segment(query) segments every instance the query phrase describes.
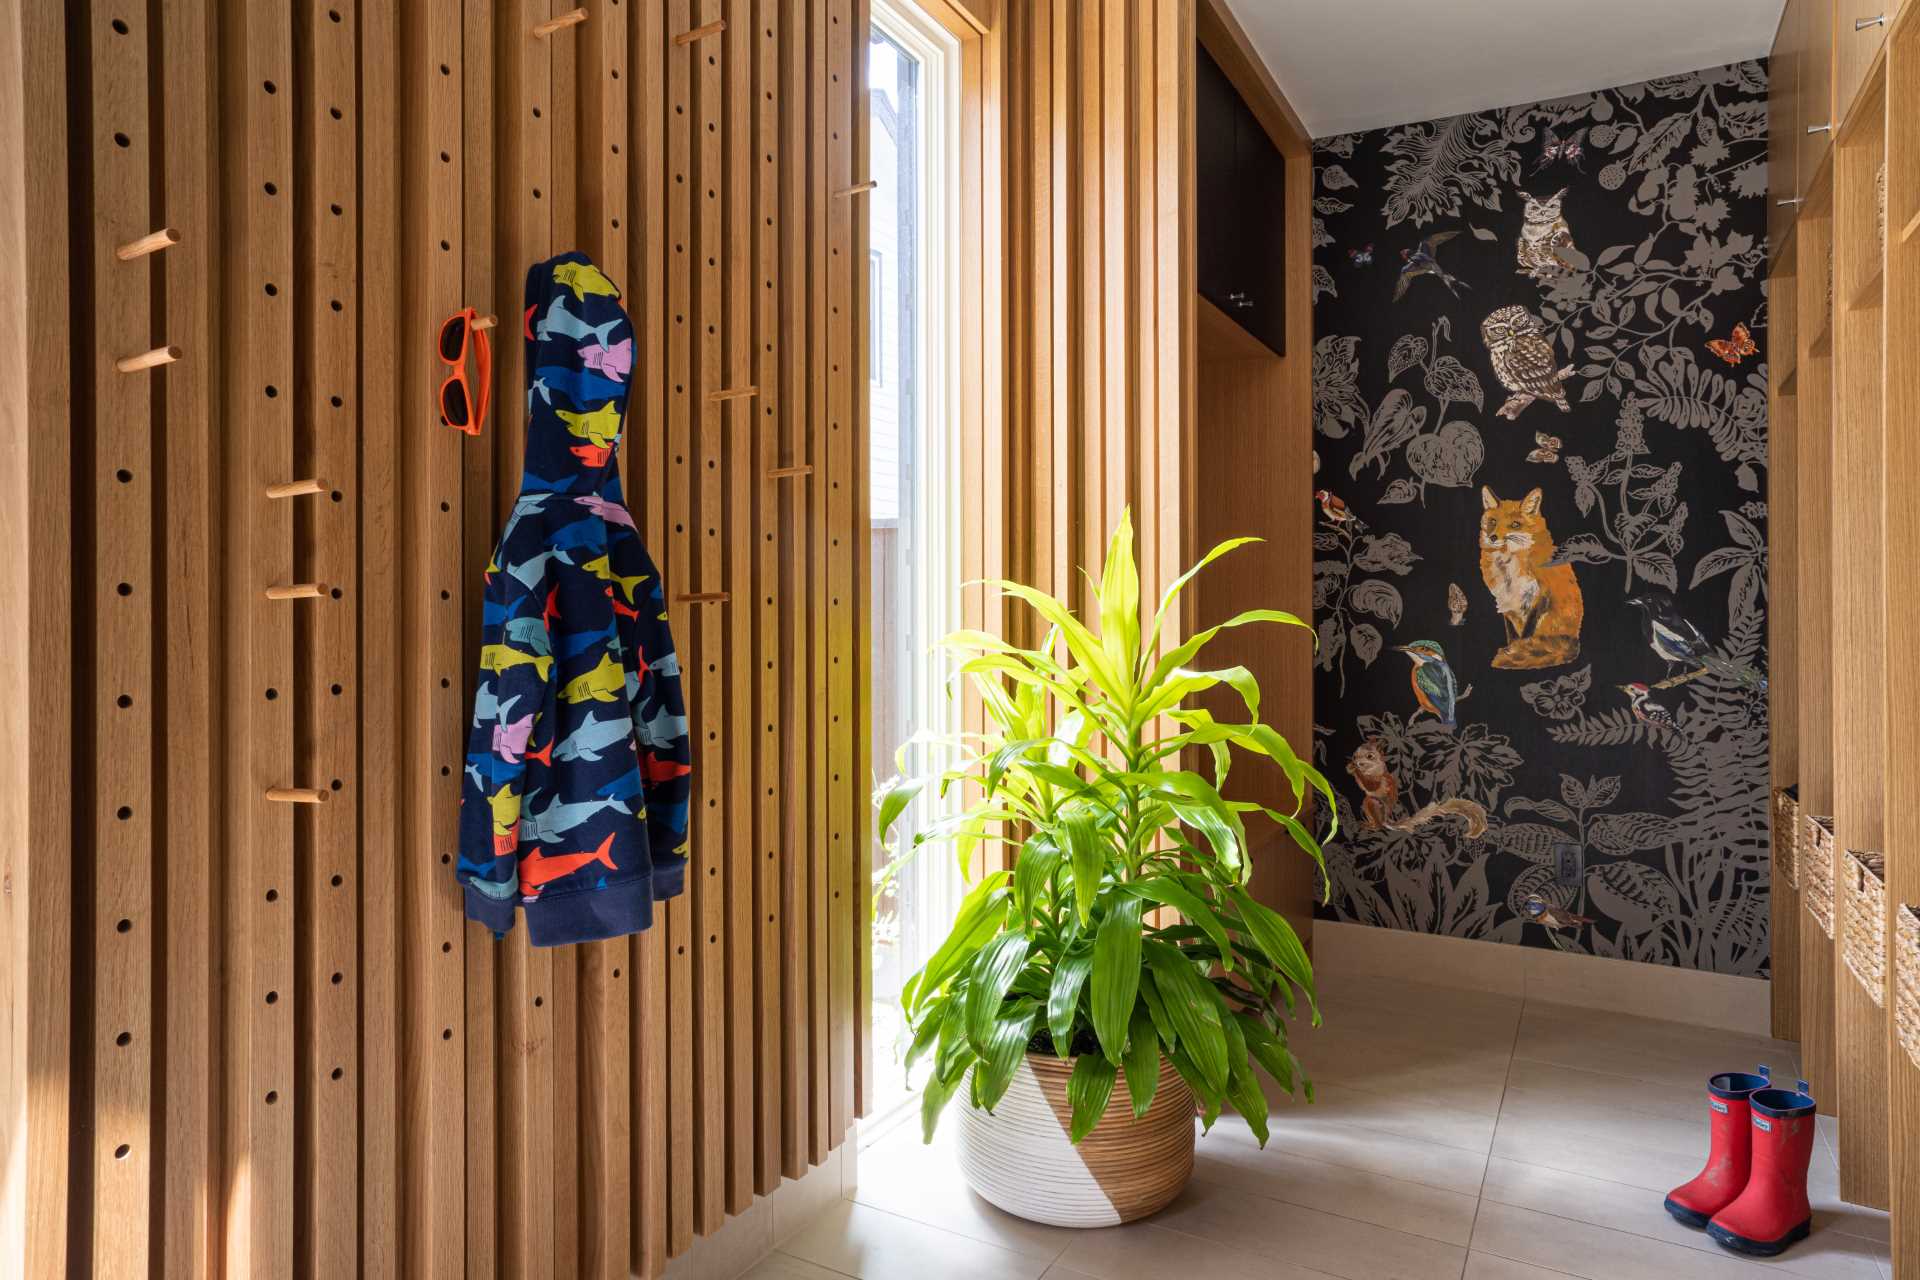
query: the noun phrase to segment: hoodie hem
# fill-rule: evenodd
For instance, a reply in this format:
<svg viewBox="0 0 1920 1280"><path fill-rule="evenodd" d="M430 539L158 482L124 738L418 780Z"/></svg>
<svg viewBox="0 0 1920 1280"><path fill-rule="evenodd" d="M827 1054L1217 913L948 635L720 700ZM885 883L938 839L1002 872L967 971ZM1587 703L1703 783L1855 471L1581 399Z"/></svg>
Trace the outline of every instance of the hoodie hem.
<svg viewBox="0 0 1920 1280"><path fill-rule="evenodd" d="M497 935L502 935L510 931L514 924L515 907L512 898L495 898L477 889L472 881L464 883L465 917L488 928Z"/></svg>
<svg viewBox="0 0 1920 1280"><path fill-rule="evenodd" d="M644 876L598 889L521 903L532 946L548 947L604 940L644 931L651 926L655 893L653 876Z"/></svg>

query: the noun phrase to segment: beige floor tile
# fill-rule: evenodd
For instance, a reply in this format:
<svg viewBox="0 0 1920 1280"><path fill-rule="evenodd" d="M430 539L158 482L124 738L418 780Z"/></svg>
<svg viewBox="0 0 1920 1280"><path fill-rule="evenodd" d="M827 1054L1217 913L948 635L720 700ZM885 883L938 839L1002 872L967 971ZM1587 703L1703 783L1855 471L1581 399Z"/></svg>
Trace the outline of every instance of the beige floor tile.
<svg viewBox="0 0 1920 1280"><path fill-rule="evenodd" d="M743 1213L727 1218L715 1234L696 1239L688 1251L670 1262L665 1272L666 1280L737 1280L768 1254L772 1247L770 1202L763 1197L755 1199Z"/></svg>
<svg viewBox="0 0 1920 1280"><path fill-rule="evenodd" d="M1102 1278L1093 1276L1088 1273L1070 1269L1063 1266L1056 1265L1052 1267L1042 1276L1041 1280L1102 1280Z"/></svg>
<svg viewBox="0 0 1920 1280"><path fill-rule="evenodd" d="M1621 1142L1702 1162L1709 1146L1709 1129L1704 1114L1688 1120L1615 1106L1574 1093L1543 1091L1508 1087L1501 1110L1501 1121L1539 1121L1557 1128L1570 1139L1591 1137L1605 1142Z"/></svg>
<svg viewBox="0 0 1920 1280"><path fill-rule="evenodd" d="M1312 1079L1363 1092L1390 1097L1430 1097L1457 1108L1487 1114L1496 1113L1509 1057L1506 1044L1481 1049L1424 1044L1417 1036L1387 1037L1335 1028L1296 1038L1290 1046Z"/></svg>
<svg viewBox="0 0 1920 1280"><path fill-rule="evenodd" d="M831 1270L781 1252L777 1252L770 1255L743 1276L740 1280L847 1280L845 1273Z"/></svg>
<svg viewBox="0 0 1920 1280"><path fill-rule="evenodd" d="M1050 1261L1062 1253L1074 1231L1030 1222L1005 1213L974 1194L965 1184L955 1148L954 1126L947 1125L937 1132L932 1146L922 1144L917 1126L893 1133L861 1154L860 1179L853 1198L858 1202L996 1246Z"/></svg>
<svg viewBox="0 0 1920 1280"><path fill-rule="evenodd" d="M1254 1254L1285 1258L1291 1263L1351 1280L1458 1280L1466 1254L1462 1247L1291 1204L1204 1184L1190 1187L1178 1199L1154 1218L1154 1224Z"/></svg>
<svg viewBox="0 0 1920 1280"><path fill-rule="evenodd" d="M1480 1252L1469 1252L1463 1280L1563 1280L1567 1273Z"/></svg>
<svg viewBox="0 0 1920 1280"><path fill-rule="evenodd" d="M1469 1240L1477 1200L1475 1196L1300 1157L1272 1146L1262 1151L1245 1131L1217 1126L1214 1132L1201 1140L1196 1157L1196 1181L1206 1187L1225 1188L1279 1200L1462 1246Z"/></svg>
<svg viewBox="0 0 1920 1280"><path fill-rule="evenodd" d="M1325 1274L1295 1264L1290 1251L1281 1255L1252 1253L1159 1226L1150 1221L1119 1227L1079 1232L1054 1269L1070 1274L1082 1274L1102 1280L1325 1280Z"/></svg>
<svg viewBox="0 0 1920 1280"><path fill-rule="evenodd" d="M1760 1062L1771 1066L1777 1079L1791 1080L1798 1066L1795 1046L1781 1042L1589 1009L1529 1003L1523 1013L1513 1053L1514 1057L1641 1079L1680 1088L1703 1087L1708 1076L1719 1071L1751 1069Z"/></svg>
<svg viewBox="0 0 1920 1280"><path fill-rule="evenodd" d="M1706 1082L1684 1086L1663 1085L1627 1076L1539 1061L1516 1055L1507 1074L1507 1089L1558 1094L1587 1103L1602 1105L1705 1126L1708 1114Z"/></svg>
<svg viewBox="0 0 1920 1280"><path fill-rule="evenodd" d="M1502 1095L1496 1081L1470 1090L1426 1088L1411 1092L1373 1092L1340 1084L1317 1084L1313 1103L1279 1093L1278 1086L1262 1078L1276 1115L1292 1121L1341 1123L1480 1152L1489 1151Z"/></svg>
<svg viewBox="0 0 1920 1280"><path fill-rule="evenodd" d="M1300 1108L1298 1117L1294 1111L1276 1112L1270 1119L1269 1149L1282 1151L1324 1163L1374 1173L1458 1192L1477 1194L1487 1155L1470 1149L1420 1141L1395 1134L1336 1121L1311 1118L1309 1108ZM1245 1124L1238 1117L1226 1116L1215 1127Z"/></svg>
<svg viewBox="0 0 1920 1280"><path fill-rule="evenodd" d="M1048 1262L861 1204L842 1201L784 1243L782 1252L861 1280L895 1280L910 1276L918 1280L1035 1280L1048 1267Z"/></svg>
<svg viewBox="0 0 1920 1280"><path fill-rule="evenodd" d="M1788 1274L1760 1262L1742 1259L1724 1251L1707 1252L1489 1201L1482 1204L1473 1239L1473 1249L1590 1280L1756 1280Z"/></svg>
<svg viewBox="0 0 1920 1280"><path fill-rule="evenodd" d="M1514 1206L1719 1255L1720 1247L1701 1231L1678 1224L1662 1207L1663 1194L1626 1185L1497 1158L1490 1162L1483 1196L1487 1201ZM1831 1280L1879 1280L1878 1258L1885 1248L1862 1238L1819 1227L1809 1238L1769 1265L1785 1273Z"/></svg>
<svg viewBox="0 0 1920 1280"><path fill-rule="evenodd" d="M1603 1127L1553 1115L1549 1109L1530 1107L1503 1112L1491 1152L1494 1157L1549 1167L1628 1184L1664 1195L1666 1191L1694 1177L1705 1162L1704 1137L1696 1155L1649 1148L1627 1137L1609 1134Z"/></svg>

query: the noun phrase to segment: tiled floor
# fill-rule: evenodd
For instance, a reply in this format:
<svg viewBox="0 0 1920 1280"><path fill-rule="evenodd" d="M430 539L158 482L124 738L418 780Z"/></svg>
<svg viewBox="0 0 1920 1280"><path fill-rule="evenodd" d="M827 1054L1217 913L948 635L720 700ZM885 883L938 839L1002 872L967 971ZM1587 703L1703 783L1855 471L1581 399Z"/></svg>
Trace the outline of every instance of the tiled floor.
<svg viewBox="0 0 1920 1280"><path fill-rule="evenodd" d="M1886 1215L1840 1203L1831 1142L1815 1149L1815 1235L1770 1264L1741 1259L1671 1221L1660 1206L1664 1191L1698 1171L1706 1145L1703 1079L1712 1072L1767 1062L1784 1078L1794 1072L1794 1045L1504 996L1366 978L1322 978L1327 1026L1297 1035L1295 1048L1320 1083L1318 1104L1277 1107L1270 1144L1261 1151L1242 1121L1228 1115L1199 1141L1196 1179L1179 1200L1148 1222L1081 1233L1029 1224L993 1209L963 1188L950 1146L950 1122L932 1148L921 1147L913 1125L893 1130L860 1154L849 1198L795 1229L748 1276L755 1280L1297 1280L1544 1280L1567 1275L1603 1280L1740 1280L1769 1273L1848 1280L1888 1280Z"/></svg>

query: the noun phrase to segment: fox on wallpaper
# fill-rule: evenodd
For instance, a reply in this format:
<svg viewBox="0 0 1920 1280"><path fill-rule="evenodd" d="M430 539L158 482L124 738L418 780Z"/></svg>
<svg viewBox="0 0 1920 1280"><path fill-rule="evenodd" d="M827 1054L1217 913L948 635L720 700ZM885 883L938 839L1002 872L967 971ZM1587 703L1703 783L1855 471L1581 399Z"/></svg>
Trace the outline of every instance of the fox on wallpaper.
<svg viewBox="0 0 1920 1280"><path fill-rule="evenodd" d="M1483 514L1480 531L1480 562L1483 579L1506 625L1507 642L1492 659L1493 667L1509 669L1543 669L1568 664L1578 659L1584 606L1573 564L1554 564L1555 545L1541 511L1542 491L1536 487L1520 500L1499 500L1490 488L1482 486Z"/></svg>

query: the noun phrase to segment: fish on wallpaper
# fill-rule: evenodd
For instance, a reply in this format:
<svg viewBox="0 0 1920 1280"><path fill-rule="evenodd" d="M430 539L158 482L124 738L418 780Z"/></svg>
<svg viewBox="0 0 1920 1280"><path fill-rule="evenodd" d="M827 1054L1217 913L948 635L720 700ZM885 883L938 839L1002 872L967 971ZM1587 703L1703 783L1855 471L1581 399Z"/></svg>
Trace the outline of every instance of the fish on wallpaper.
<svg viewBox="0 0 1920 1280"><path fill-rule="evenodd" d="M1513 420L1536 399L1550 400L1563 414L1570 409L1563 382L1575 372L1572 364L1557 368L1553 344L1544 335L1543 322L1519 305L1509 305L1493 312L1482 322L1481 331L1494 371L1511 396L1498 410L1498 416Z"/></svg>
<svg viewBox="0 0 1920 1280"><path fill-rule="evenodd" d="M1465 283L1441 266L1436 255L1438 248L1458 235L1457 229L1434 233L1420 240L1414 248L1401 250L1402 264L1398 273L1393 299L1396 303L1404 298L1414 280L1424 276L1436 279L1457 298L1459 289L1468 287Z"/></svg>
<svg viewBox="0 0 1920 1280"><path fill-rule="evenodd" d="M1506 626L1507 643L1494 655L1492 666L1505 669L1543 669L1571 663L1579 657L1584 604L1573 564L1553 564L1556 548L1542 511L1543 492L1537 487L1520 500L1501 500L1486 486L1482 486L1483 512L1480 529L1480 560L1482 577Z"/></svg>
<svg viewBox="0 0 1920 1280"><path fill-rule="evenodd" d="M1523 223L1516 247L1517 271L1538 283L1547 283L1584 265L1584 259L1575 247L1572 234L1562 208L1566 187L1543 199L1522 192L1524 203Z"/></svg>
<svg viewBox="0 0 1920 1280"><path fill-rule="evenodd" d="M1439 817L1450 816L1461 818L1466 823L1465 838L1476 839L1486 832L1486 811L1479 803L1463 798L1449 798L1428 803L1404 819L1399 819L1399 784L1388 764L1384 751L1376 739L1367 739L1356 749L1346 768L1362 791L1363 825L1370 830L1411 831Z"/></svg>
<svg viewBox="0 0 1920 1280"><path fill-rule="evenodd" d="M1447 597L1450 616L1450 625L1457 627L1463 624L1468 605L1468 599L1462 588L1456 583L1449 582Z"/></svg>

